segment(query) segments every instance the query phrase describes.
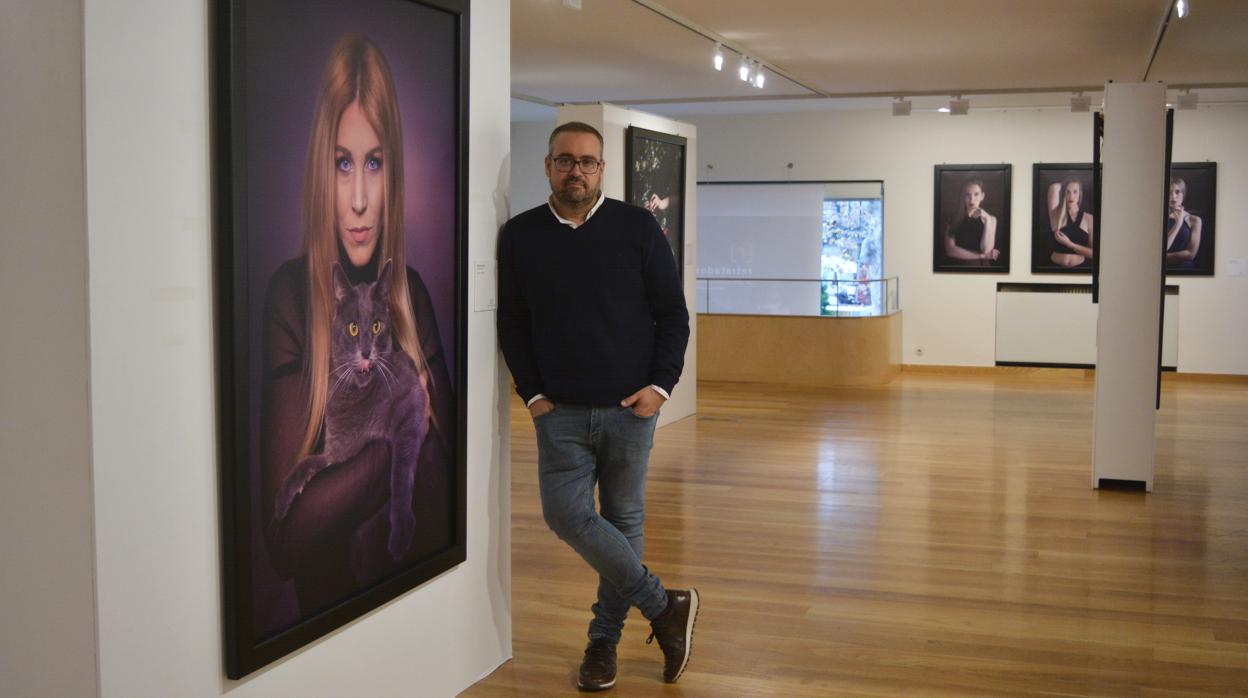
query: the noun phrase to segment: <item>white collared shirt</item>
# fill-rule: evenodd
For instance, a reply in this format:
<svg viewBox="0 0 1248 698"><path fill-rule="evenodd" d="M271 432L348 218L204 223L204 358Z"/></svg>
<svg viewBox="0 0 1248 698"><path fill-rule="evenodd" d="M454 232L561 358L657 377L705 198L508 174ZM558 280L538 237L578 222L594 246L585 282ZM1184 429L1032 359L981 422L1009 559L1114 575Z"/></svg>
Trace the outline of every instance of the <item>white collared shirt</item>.
<svg viewBox="0 0 1248 698"><path fill-rule="evenodd" d="M555 218L562 224L567 225L574 229L585 223L579 224L573 221L561 217L548 197L548 206ZM605 201L605 194L600 191L599 197L593 207L586 213L585 222L587 222L592 217Z"/></svg>

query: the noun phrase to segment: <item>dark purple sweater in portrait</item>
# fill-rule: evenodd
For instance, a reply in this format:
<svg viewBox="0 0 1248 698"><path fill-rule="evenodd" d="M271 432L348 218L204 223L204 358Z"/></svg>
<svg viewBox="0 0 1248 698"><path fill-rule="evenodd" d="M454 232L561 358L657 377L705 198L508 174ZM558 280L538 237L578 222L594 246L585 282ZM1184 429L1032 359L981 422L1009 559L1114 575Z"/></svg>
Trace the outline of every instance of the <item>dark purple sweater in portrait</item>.
<svg viewBox="0 0 1248 698"><path fill-rule="evenodd" d="M595 406L613 405L651 383L671 393L680 376L689 335L689 316L674 256L653 215L645 209L607 198L588 220L576 229L559 222L546 203L516 216L502 228L498 249L499 274L498 323L500 344L521 396L526 402L539 392L554 401Z"/></svg>

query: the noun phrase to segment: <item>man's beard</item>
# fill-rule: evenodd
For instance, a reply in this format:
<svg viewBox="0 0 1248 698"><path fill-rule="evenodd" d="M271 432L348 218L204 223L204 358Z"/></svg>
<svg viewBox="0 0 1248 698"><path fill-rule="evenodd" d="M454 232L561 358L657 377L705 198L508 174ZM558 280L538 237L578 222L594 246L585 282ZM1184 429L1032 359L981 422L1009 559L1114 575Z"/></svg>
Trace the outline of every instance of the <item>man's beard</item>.
<svg viewBox="0 0 1248 698"><path fill-rule="evenodd" d="M560 203L570 207L578 207L588 202L596 201L601 192L601 188L589 189L587 183L583 180L572 180L581 182L582 186L578 191L570 187L571 182L566 182L561 188L554 192L554 196Z"/></svg>

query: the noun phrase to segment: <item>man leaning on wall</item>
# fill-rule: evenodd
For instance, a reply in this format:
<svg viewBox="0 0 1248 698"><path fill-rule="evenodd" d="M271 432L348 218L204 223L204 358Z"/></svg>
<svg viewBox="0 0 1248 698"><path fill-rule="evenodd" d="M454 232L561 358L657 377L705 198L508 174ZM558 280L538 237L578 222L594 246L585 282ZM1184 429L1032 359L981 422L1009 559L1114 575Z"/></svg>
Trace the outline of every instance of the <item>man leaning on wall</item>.
<svg viewBox="0 0 1248 698"><path fill-rule="evenodd" d="M635 605L648 620L664 656L664 681L677 682L688 663L699 602L697 590L668 590L642 562L646 470L659 410L679 381L689 334L689 316L674 255L652 213L602 195L603 141L600 133L590 125L574 121L557 127L550 136L544 168L552 191L547 203L515 216L502 228L499 244L499 341L519 394L531 412L537 436L540 495L545 522L600 575L588 631L589 640L578 675L578 687L585 691L605 690L616 683L616 650L628 610ZM595 510L594 487L599 491L601 511Z"/></svg>

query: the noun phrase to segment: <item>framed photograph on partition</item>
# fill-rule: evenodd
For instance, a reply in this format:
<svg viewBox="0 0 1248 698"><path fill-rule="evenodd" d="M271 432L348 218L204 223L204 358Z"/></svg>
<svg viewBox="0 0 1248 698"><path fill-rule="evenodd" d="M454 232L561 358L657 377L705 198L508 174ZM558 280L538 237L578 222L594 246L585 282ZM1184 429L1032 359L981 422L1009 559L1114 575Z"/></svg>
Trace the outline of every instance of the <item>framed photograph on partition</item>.
<svg viewBox="0 0 1248 698"><path fill-rule="evenodd" d="M226 674L236 679L302 647L465 560L465 531L467 67L469 28L468 0L222 0L215 5L214 143L223 572Z"/></svg>
<svg viewBox="0 0 1248 698"><path fill-rule="evenodd" d="M934 207L933 272L1008 273L1010 261L1010 204L1011 166L1007 164L993 165L935 165L934 190Z"/></svg>
<svg viewBox="0 0 1248 698"><path fill-rule="evenodd" d="M1066 164L1033 164L1031 267L1032 273L1071 274L1092 274L1093 252L1099 214L1094 205L1092 164L1088 163Z"/></svg>
<svg viewBox="0 0 1248 698"><path fill-rule="evenodd" d="M627 130L625 158L628 172L625 184L626 202L649 209L655 216L673 251L682 280L684 276L684 261L683 248L684 238L686 138L631 126Z"/></svg>
<svg viewBox="0 0 1248 698"><path fill-rule="evenodd" d="M1167 190L1166 220L1163 231L1166 248L1165 268L1167 276L1214 276L1215 254L1216 194L1217 164L1212 162L1200 163L1172 163Z"/></svg>

